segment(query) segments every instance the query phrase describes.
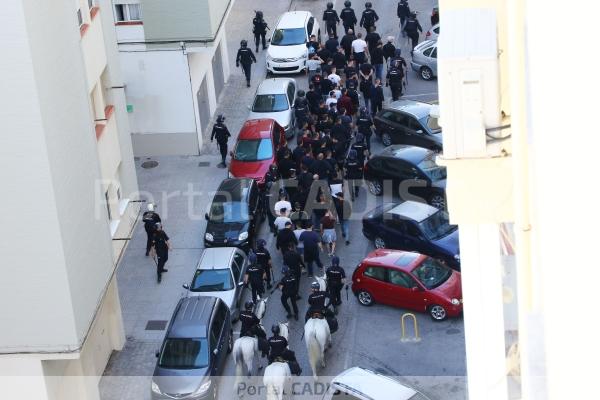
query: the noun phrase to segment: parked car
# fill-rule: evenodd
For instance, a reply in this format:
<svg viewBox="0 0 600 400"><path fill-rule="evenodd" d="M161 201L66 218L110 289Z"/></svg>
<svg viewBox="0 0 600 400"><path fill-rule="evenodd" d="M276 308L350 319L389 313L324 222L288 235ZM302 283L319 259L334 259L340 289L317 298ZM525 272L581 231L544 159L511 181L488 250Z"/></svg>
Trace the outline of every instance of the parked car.
<svg viewBox="0 0 600 400"><path fill-rule="evenodd" d="M258 186L254 179L244 178L229 178L222 181L213 198L209 212L205 214L207 224L204 239L204 247L238 247L247 252L253 247L259 225L261 213Z"/></svg>
<svg viewBox="0 0 600 400"><path fill-rule="evenodd" d="M446 318L459 316L462 312L462 302L461 273L449 268L442 262L433 258L416 253L397 250L379 249L370 253L357 267L352 276L352 289L360 304L371 307L375 302L420 312L428 312L434 320L440 321Z"/></svg>
<svg viewBox="0 0 600 400"><path fill-rule="evenodd" d="M192 399L196 400L217 399L218 379L225 363L227 354L231 352L233 347L233 335L228 306L217 297L191 297L181 299L176 307L167 329L161 348L156 354L158 358L153 375L151 385L151 396L153 400L166 399Z"/></svg>
<svg viewBox="0 0 600 400"><path fill-rule="evenodd" d="M422 79L427 80L431 80L437 76L437 40L426 40L416 46L413 52L411 63L412 71L418 72Z"/></svg>
<svg viewBox="0 0 600 400"><path fill-rule="evenodd" d="M445 209L446 205L445 195L446 181L446 168L435 163L436 152L415 146L399 145L392 145L370 158L364 169L364 178L368 184L369 191L376 196L382 195L386 184L390 182L395 194L399 194L400 198L404 200L410 200L423 201L439 209Z"/></svg>
<svg viewBox="0 0 600 400"><path fill-rule="evenodd" d="M239 317L243 297L244 287L243 279L248 265L247 257L243 251L234 247L223 247L219 248L208 248L204 250L198 263L193 278L189 284L184 284L183 287L188 290L188 297L195 296L208 296L220 298L229 308L232 321L236 321Z"/></svg>
<svg viewBox="0 0 600 400"><path fill-rule="evenodd" d="M308 56L308 51L306 43L311 35L315 35L319 40L320 36L320 30L318 21L309 11L291 11L285 13L280 17L273 30L266 56L267 76L271 73L276 74L283 74L301 72L306 69L306 63Z"/></svg>
<svg viewBox="0 0 600 400"><path fill-rule="evenodd" d="M425 37L426 40L437 40L439 36L440 29L440 25L439 23L434 25L426 32Z"/></svg>
<svg viewBox="0 0 600 400"><path fill-rule="evenodd" d="M458 226L450 224L448 214L444 211L423 203L412 201L406 201L401 203L387 203L376 208L366 214L363 218L363 233L368 239L373 241L376 248L388 248L413 251L443 260L453 269L460 270L459 239Z"/></svg>
<svg viewBox="0 0 600 400"><path fill-rule="evenodd" d="M229 178L250 178L255 179L261 188L264 183L266 174L272 164L276 164L276 152L284 138L283 128L273 119L255 119L246 121L241 129L234 147L231 153L231 161L229 167Z"/></svg>
<svg viewBox="0 0 600 400"><path fill-rule="evenodd" d="M404 385L394 379L361 367L352 367L333 378L326 393L322 400L429 400L426 396L414 389Z"/></svg>
<svg viewBox="0 0 600 400"><path fill-rule="evenodd" d="M293 136L295 122L293 106L296 96L296 80L289 78L274 78L267 79L260 83L257 89L252 106L250 108L251 111L247 119L263 119L267 118L274 119L285 131L285 136L288 138Z"/></svg>
<svg viewBox="0 0 600 400"><path fill-rule="evenodd" d="M442 131L438 123L438 116L433 114L437 111L437 105L428 103L409 100L399 100L391 103L376 115L374 119L375 130L376 134L380 137L384 146L388 146L394 144L405 144L422 147L438 151L442 151Z"/></svg>

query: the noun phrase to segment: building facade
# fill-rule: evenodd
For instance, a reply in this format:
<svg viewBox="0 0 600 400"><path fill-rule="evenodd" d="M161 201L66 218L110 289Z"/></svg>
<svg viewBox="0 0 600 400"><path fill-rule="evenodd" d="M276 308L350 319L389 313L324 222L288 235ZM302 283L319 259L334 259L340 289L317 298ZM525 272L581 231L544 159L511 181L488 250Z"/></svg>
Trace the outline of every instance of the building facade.
<svg viewBox="0 0 600 400"><path fill-rule="evenodd" d="M5 191L0 204L5 213L2 225L10 235L0 245L3 256L0 292L2 328L0 332L0 384L5 398L52 399L98 399L98 382L113 350L122 348L125 341L115 271L139 211L136 176L110 0L75 0L56 2L21 0L6 3L0 16L2 36L0 111L5 128L0 136L0 163Z"/></svg>
<svg viewBox="0 0 600 400"><path fill-rule="evenodd" d="M581 190L594 180L597 165L593 153L600 141L596 132L584 122L595 114L598 80L593 74L571 74L566 64L563 76L552 67L551 57L564 48L570 55L586 53L586 40L577 40L555 28L565 21L564 14L539 2L487 0L440 0L443 30L438 40L440 120L444 134L444 150L437 160L448 167L447 198L451 222L459 224L469 398L493 400L518 399L555 399L592 396L595 391L594 366L597 354L595 319L590 317L588 306L595 303L596 297L585 285L575 284L569 277L585 276L585 281L594 285L600 275L589 251L594 248L598 217L587 207ZM592 37L595 29L584 22L577 28L579 38ZM570 10L589 12L591 4L585 1L569 2ZM599 63L595 58L586 68L595 72Z"/></svg>
<svg viewBox="0 0 600 400"><path fill-rule="evenodd" d="M235 0L177 0L173 1L149 0L113 0L113 6L120 60L124 76L126 98L132 132L133 147L135 155L183 155L198 154L203 144L203 133L211 126L210 122L217 107L217 100L230 74L225 27L226 19Z"/></svg>

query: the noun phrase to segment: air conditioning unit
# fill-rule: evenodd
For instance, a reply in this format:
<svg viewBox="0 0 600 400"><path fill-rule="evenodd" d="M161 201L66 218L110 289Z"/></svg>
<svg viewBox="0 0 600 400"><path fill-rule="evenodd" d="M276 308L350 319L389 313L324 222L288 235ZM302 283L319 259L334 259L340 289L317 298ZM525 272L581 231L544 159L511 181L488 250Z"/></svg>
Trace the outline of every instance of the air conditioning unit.
<svg viewBox="0 0 600 400"><path fill-rule="evenodd" d="M444 11L443 20L444 27L438 40L438 80L439 88L440 120L443 130L443 159L478 158L491 156L486 133L488 129L498 128L501 122L498 37L496 12L492 9L455 9Z"/></svg>

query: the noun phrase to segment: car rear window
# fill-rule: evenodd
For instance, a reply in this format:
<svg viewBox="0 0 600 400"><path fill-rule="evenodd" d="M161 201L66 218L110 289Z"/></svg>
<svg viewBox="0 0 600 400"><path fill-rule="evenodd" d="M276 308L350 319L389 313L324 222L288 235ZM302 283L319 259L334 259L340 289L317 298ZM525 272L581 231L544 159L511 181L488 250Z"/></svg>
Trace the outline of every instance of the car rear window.
<svg viewBox="0 0 600 400"><path fill-rule="evenodd" d="M278 112L287 110L289 107L287 98L287 94L264 94L262 95L256 95L252 109L253 112L261 113Z"/></svg>
<svg viewBox="0 0 600 400"><path fill-rule="evenodd" d="M168 369L194 369L203 368L208 365L208 344L205 338L170 338L165 341L163 350L159 360L159 366Z"/></svg>
<svg viewBox="0 0 600 400"><path fill-rule="evenodd" d="M236 147L234 158L239 161L258 161L271 159L273 155L273 145L271 139L258 139L254 140L240 140Z"/></svg>

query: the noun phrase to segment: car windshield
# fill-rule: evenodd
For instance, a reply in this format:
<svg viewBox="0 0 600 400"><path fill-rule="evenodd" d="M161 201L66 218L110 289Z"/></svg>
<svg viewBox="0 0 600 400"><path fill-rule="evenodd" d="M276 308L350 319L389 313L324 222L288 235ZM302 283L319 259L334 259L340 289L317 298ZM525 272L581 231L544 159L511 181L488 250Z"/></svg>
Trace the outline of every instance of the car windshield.
<svg viewBox="0 0 600 400"><path fill-rule="evenodd" d="M281 46L289 46L294 45L305 44L307 36L304 28L292 28L290 29L276 29L272 36L271 43L272 45Z"/></svg>
<svg viewBox="0 0 600 400"><path fill-rule="evenodd" d="M233 290L234 285L230 270L231 269L225 269L197 270L193 279L190 289L193 292L211 292Z"/></svg>
<svg viewBox="0 0 600 400"><path fill-rule="evenodd" d="M441 132L441 128L438 123L439 122L437 117L429 116L423 117L420 121L423 126L427 126L431 133L439 133Z"/></svg>
<svg viewBox="0 0 600 400"><path fill-rule="evenodd" d="M239 161L258 161L271 159L273 155L273 147L271 139L258 139L256 140L240 140L237 145L235 151L234 158Z"/></svg>
<svg viewBox="0 0 600 400"><path fill-rule="evenodd" d="M193 369L204 368L208 366L208 344L206 338L170 338L165 341L163 350L159 360L159 366L168 369Z"/></svg>
<svg viewBox="0 0 600 400"><path fill-rule="evenodd" d="M289 107L288 106L287 96L284 94L265 94L261 95L256 95L252 109L253 112L261 113L276 112L286 111Z"/></svg>
<svg viewBox="0 0 600 400"><path fill-rule="evenodd" d="M224 223L246 222L249 218L247 204L237 201L226 202L224 198L218 197L212 203L209 215L209 220L213 222Z"/></svg>
<svg viewBox="0 0 600 400"><path fill-rule="evenodd" d="M430 240L436 240L441 238L447 235L458 228L454 225L450 225L448 215L445 211L440 210L426 219L422 221L418 224L421 230L426 237Z"/></svg>
<svg viewBox="0 0 600 400"><path fill-rule="evenodd" d="M436 260L428 257L424 262L414 269L411 273L428 289L433 289L439 286L449 279L452 273L450 269Z"/></svg>
<svg viewBox="0 0 600 400"><path fill-rule="evenodd" d="M419 163L418 166L429 179L433 182L446 179L446 168L442 166L436 165L433 154Z"/></svg>

